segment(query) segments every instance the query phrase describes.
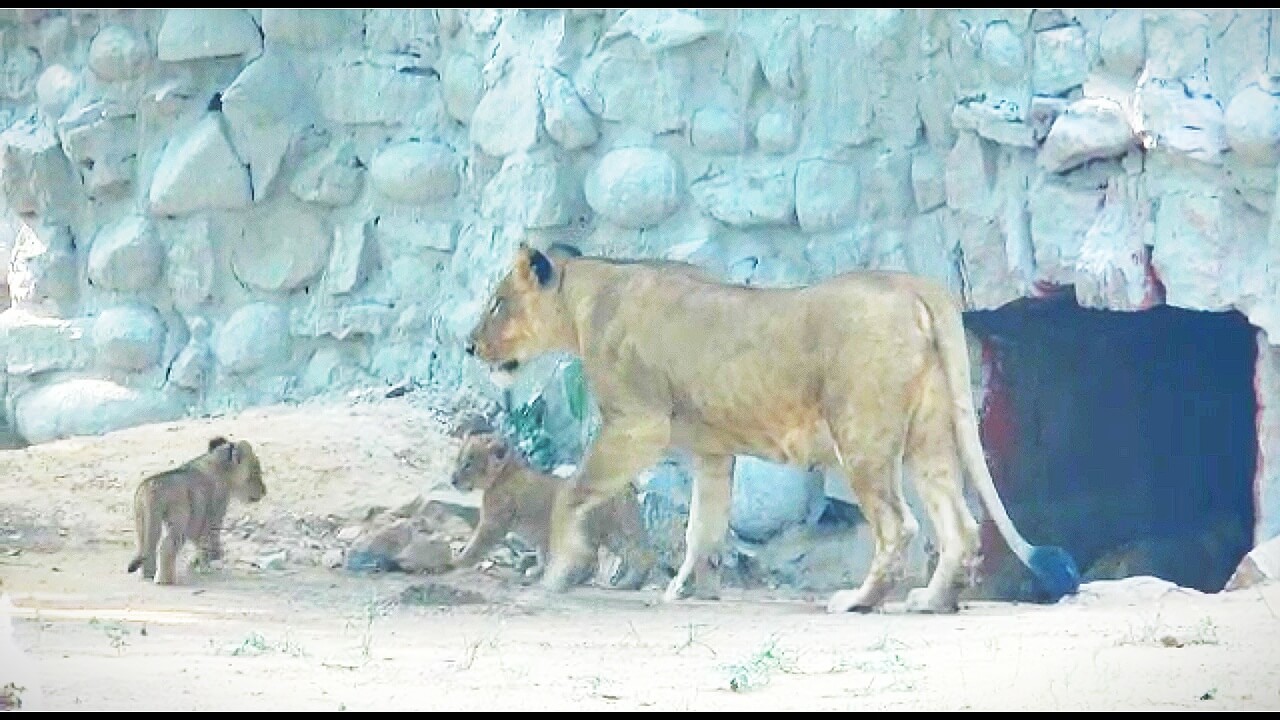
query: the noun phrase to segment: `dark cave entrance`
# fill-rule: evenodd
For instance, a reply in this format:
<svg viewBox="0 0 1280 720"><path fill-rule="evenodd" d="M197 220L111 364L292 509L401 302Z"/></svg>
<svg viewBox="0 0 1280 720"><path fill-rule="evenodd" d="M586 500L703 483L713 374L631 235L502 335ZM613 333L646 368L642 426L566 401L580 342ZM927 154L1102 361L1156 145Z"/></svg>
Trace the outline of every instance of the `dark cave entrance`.
<svg viewBox="0 0 1280 720"><path fill-rule="evenodd" d="M1118 312L1081 308L1070 291L1051 298L1018 300L996 310L966 312L966 326L982 342L985 397L980 408L983 441L997 486L1018 528L1031 544L1059 545L1071 552L1087 580L1152 575L1207 592L1219 591L1251 544L1256 518L1254 487L1258 451L1255 390L1256 331L1239 312L1196 312L1163 305L1140 312ZM983 527L983 597L1029 597L1029 580L989 522Z"/></svg>

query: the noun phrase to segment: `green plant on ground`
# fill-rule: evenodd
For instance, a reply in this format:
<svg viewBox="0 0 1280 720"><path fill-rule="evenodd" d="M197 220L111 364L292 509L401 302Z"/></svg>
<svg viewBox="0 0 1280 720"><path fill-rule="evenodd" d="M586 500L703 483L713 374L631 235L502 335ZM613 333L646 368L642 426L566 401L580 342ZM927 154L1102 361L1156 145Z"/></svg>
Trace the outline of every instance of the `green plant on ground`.
<svg viewBox="0 0 1280 720"><path fill-rule="evenodd" d="M778 647L777 637L771 637L763 646L745 661L727 664L722 667L728 674L728 687L735 692L745 692L767 684L775 672L790 672L795 666L794 658Z"/></svg>

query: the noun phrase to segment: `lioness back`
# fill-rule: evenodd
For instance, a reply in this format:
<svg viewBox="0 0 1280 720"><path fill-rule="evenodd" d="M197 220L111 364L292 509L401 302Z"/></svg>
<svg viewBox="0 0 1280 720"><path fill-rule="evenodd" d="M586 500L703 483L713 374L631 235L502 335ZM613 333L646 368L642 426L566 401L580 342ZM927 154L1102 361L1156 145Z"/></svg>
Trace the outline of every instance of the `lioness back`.
<svg viewBox="0 0 1280 720"><path fill-rule="evenodd" d="M230 499L235 496L248 502L256 502L266 495L259 460L248 441L231 442L219 436L210 439L206 453L178 467L145 477L134 492L134 511L137 551L126 568L129 573L142 569L143 579L154 579L157 584L175 583L177 555L188 540L198 544L201 561L218 560L222 554L220 533Z"/></svg>

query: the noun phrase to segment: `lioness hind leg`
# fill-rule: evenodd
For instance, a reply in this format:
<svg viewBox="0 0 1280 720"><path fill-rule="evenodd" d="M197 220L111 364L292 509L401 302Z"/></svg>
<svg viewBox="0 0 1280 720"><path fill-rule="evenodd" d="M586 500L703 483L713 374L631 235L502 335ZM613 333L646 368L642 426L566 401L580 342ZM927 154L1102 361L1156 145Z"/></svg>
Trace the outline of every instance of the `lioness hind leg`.
<svg viewBox="0 0 1280 720"><path fill-rule="evenodd" d="M856 444L848 439L838 439L842 464L851 484L852 489L868 521L875 540L874 556L864 580L858 589L836 591L828 600L827 611L832 613L853 611L866 612L879 606L903 575L908 547L918 531L919 525L903 497L901 478L901 461L893 449L901 446L892 439L882 437L873 449L869 443Z"/></svg>
<svg viewBox="0 0 1280 720"><path fill-rule="evenodd" d="M729 525L733 456L718 456L710 457L694 456L693 461L693 493L686 532L686 552L684 560L663 594L664 602L673 602L689 595L687 585L693 580L693 596L704 599L719 599L720 579L717 569L712 566L712 560L724 538Z"/></svg>
<svg viewBox="0 0 1280 720"><path fill-rule="evenodd" d="M939 366L933 366L923 377L921 401L909 428L905 458L908 473L912 476L933 525L939 551L937 564L927 586L911 590L907 599L907 610L913 612L957 612L960 593L967 584L971 567L977 556L979 542L977 524L963 496L963 475L960 465L952 415L954 410L945 376Z"/></svg>
<svg viewBox="0 0 1280 720"><path fill-rule="evenodd" d="M937 564L926 587L910 590L905 607L909 612L950 613L958 611L959 594L967 585L970 568L976 557L979 543L977 524L963 497L963 481L952 427L950 402L946 396L927 392L909 431L905 461L907 472L913 479L933 526L939 551ZM945 394L945 385L935 385L946 381L940 373L928 380L931 389Z"/></svg>
<svg viewBox="0 0 1280 720"><path fill-rule="evenodd" d="M597 548L591 544L588 529L589 513L606 500L623 491L639 472L652 464L660 457L667 441L652 427L610 423L602 426L597 438L586 453L582 464L571 483L557 492L552 511L548 562L543 577L544 588L561 593L575 583L586 564L594 568L598 560Z"/></svg>

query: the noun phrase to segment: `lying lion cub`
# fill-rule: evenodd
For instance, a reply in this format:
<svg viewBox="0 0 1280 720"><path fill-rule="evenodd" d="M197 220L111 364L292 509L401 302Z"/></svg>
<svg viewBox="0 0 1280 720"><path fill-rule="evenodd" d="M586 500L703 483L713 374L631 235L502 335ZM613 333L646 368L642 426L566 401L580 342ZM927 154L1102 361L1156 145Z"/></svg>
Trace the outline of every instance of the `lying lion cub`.
<svg viewBox="0 0 1280 720"><path fill-rule="evenodd" d="M187 540L191 540L198 545L198 559L203 562L220 559L222 555L220 533L230 499L233 495L248 502L256 502L266 495L259 461L250 444L244 440L231 442L220 436L210 439L206 453L178 467L144 478L134 493L134 509L137 551L126 570L131 573L141 568L143 579L162 584L174 584L177 556Z"/></svg>
<svg viewBox="0 0 1280 720"><path fill-rule="evenodd" d="M534 468L496 432L471 434L464 440L451 481L453 488L463 492L479 489L483 492L478 525L464 548L451 563L453 567L469 566L478 561L510 532L533 544L537 560L526 576L534 580L542 575L548 550L553 498L566 482ZM634 493L628 490L596 507L586 521L591 548L605 547L620 558L621 566L611 579L613 585L635 590L643 586L656 562L656 556L648 547L648 541ZM594 572L581 572L573 579L574 584L585 582Z"/></svg>
<svg viewBox="0 0 1280 720"><path fill-rule="evenodd" d="M770 288L723 284L692 264L664 261L613 260L570 253L547 254L525 245L496 289L468 341L467 350L497 370L509 372L540 353L569 352L578 355L601 414L601 425L569 492L555 505L545 585L554 590L566 590L577 566L591 556L584 525L591 508L620 493L635 476L675 448L692 455L694 482L684 561L663 595L668 601L682 598L691 579L698 595L716 597L719 583L710 560L725 538L729 520L732 466L737 454L806 466L817 464L842 468L876 539L874 557L860 588L835 592L826 604L828 611L869 610L881 605L903 575L908 547L920 526L904 498L903 470L913 477L938 536L939 558L927 586L908 593L907 609L916 612L954 612L979 553L979 530L962 492L966 473L1007 544L1035 576L1047 601L1078 590L1079 574L1071 557L1059 547L1031 547L1011 522L986 466L969 382L970 368L961 310L947 290L932 281L900 272L849 272L808 287Z"/></svg>

